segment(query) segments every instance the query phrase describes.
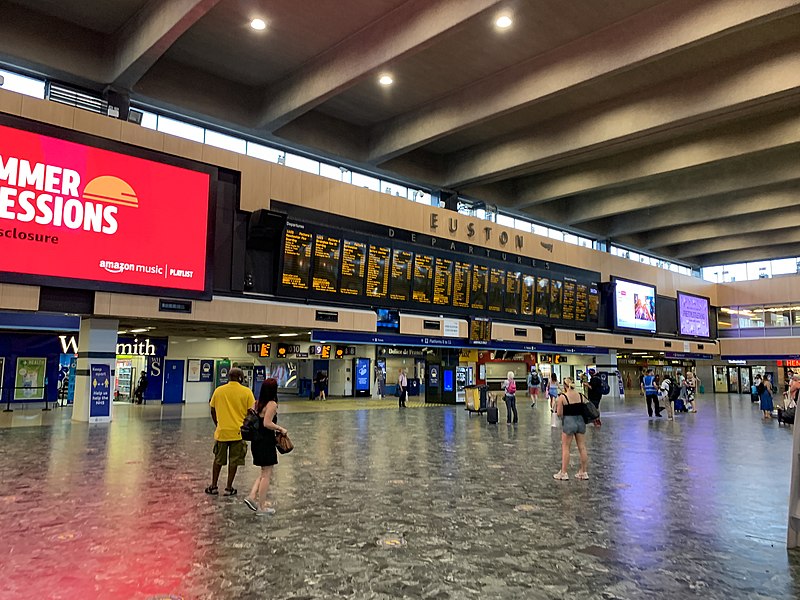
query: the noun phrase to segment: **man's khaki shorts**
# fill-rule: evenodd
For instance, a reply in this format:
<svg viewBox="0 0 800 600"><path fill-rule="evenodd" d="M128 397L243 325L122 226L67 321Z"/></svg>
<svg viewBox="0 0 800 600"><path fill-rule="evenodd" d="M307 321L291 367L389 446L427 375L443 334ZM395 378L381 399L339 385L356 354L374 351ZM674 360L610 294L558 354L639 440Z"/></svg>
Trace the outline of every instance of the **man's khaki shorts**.
<svg viewBox="0 0 800 600"><path fill-rule="evenodd" d="M227 464L230 457L230 466L244 466L247 453L247 445L245 441L241 440L233 441L215 441L213 448L214 457L214 463L223 466Z"/></svg>

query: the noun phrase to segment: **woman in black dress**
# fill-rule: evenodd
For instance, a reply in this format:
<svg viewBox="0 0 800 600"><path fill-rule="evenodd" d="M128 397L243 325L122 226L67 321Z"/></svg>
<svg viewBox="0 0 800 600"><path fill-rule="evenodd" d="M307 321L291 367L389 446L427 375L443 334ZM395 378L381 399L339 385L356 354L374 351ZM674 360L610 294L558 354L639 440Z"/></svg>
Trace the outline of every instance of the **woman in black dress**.
<svg viewBox="0 0 800 600"><path fill-rule="evenodd" d="M244 501L248 508L260 515L270 515L276 512L267 502L266 497L271 477L273 466L277 464L277 452L275 444L275 432L287 433L286 429L277 425L277 410L278 406L277 395L278 384L274 378L269 378L263 382L258 400L253 408L261 418L259 425L259 434L251 443L253 463L261 468L261 472L254 484L249 495Z"/></svg>

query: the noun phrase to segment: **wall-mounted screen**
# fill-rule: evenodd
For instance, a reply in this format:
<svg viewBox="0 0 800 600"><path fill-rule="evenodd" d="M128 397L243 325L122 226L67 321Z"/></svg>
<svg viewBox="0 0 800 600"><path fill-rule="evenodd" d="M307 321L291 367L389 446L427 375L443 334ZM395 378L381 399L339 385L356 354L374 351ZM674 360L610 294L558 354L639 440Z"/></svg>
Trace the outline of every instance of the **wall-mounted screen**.
<svg viewBox="0 0 800 600"><path fill-rule="evenodd" d="M399 333L400 326L399 311L390 309L377 309L377 330L380 332L388 332Z"/></svg>
<svg viewBox="0 0 800 600"><path fill-rule="evenodd" d="M617 328L630 329L652 332L656 332L656 290L654 286L622 279L613 278L615 323Z"/></svg>
<svg viewBox="0 0 800 600"><path fill-rule="evenodd" d="M677 297L678 315L679 335L684 336L709 338L710 334L710 326L709 313L710 303L708 298L684 293L678 292Z"/></svg>
<svg viewBox="0 0 800 600"><path fill-rule="evenodd" d="M469 334L469 341L474 344L488 345L491 341L491 321L489 318L475 317L470 319Z"/></svg>

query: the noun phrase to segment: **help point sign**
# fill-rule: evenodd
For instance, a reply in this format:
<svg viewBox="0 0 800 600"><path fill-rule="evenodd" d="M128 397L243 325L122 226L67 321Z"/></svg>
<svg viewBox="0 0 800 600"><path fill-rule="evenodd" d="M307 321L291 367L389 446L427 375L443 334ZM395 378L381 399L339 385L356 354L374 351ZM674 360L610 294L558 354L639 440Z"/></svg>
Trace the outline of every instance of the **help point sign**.
<svg viewBox="0 0 800 600"><path fill-rule="evenodd" d="M0 271L37 277L55 277L130 286L144 286L199 293L205 291L210 178L208 174L0 125Z"/></svg>

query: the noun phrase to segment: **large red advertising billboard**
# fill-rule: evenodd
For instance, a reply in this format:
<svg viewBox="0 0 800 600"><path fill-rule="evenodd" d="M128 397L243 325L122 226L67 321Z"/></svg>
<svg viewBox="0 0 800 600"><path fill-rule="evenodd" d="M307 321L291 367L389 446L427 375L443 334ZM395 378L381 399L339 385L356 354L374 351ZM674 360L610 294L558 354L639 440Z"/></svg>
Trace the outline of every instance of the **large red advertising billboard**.
<svg viewBox="0 0 800 600"><path fill-rule="evenodd" d="M205 292L208 232L210 174L0 125L0 271L39 278L54 277L124 286L141 286L196 293Z"/></svg>

